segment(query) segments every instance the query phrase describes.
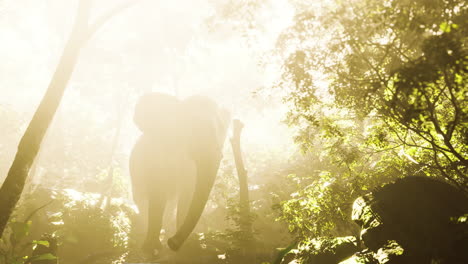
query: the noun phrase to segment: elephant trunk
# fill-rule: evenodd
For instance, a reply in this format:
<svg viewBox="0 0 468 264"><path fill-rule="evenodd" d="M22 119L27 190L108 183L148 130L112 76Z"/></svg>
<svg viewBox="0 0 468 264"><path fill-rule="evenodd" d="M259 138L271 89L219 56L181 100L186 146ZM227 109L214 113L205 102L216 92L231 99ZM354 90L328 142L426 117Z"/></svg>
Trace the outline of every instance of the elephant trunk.
<svg viewBox="0 0 468 264"><path fill-rule="evenodd" d="M197 178L193 198L183 223L182 224L177 231L175 235L168 240L168 246L175 251L179 249L194 229L203 211L208 200L209 195L213 186L220 162L220 158L210 159L204 162L197 162Z"/></svg>

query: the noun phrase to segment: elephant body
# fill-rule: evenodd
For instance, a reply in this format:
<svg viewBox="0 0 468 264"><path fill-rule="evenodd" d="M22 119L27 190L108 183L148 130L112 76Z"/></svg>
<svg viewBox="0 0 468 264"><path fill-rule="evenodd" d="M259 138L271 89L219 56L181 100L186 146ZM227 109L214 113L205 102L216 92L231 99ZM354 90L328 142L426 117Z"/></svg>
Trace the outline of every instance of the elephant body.
<svg viewBox="0 0 468 264"><path fill-rule="evenodd" d="M184 100L179 100L173 96L157 93L151 93L141 97L136 107L134 119L142 134L136 143L130 157L130 170L134 201L139 210L140 221L132 225L146 237L142 248L152 253L163 248L159 238L162 225L163 216L167 201L175 198L177 202L177 233L168 240L169 248L176 250L182 245L197 223L208 199L222 156L222 149L229 122L229 114L208 98L200 96L191 97Z"/></svg>

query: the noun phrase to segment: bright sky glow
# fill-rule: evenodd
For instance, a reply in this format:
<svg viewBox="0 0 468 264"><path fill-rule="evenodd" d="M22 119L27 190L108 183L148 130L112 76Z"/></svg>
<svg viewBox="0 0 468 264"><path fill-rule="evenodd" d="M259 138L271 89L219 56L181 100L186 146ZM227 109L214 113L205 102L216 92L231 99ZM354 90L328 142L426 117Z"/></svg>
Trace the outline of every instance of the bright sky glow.
<svg viewBox="0 0 468 264"><path fill-rule="evenodd" d="M278 74L279 67L275 63L259 64L274 46L279 33L292 23L293 9L286 0L265 2L255 19L260 28L254 30L248 38L241 32L227 26L211 29L207 27L210 16L218 16L217 7L228 2L223 0L213 1L204 0L190 1L144 1L114 17L102 28L83 50L55 120L44 143L43 152L46 157L56 151L57 133L67 142L66 152L78 151L77 146L82 149L84 155L94 155L88 152L110 153L110 149L95 144L87 146L87 140L94 136L85 133L106 133L102 137L107 140L116 134L119 114L121 110L121 133L116 154L124 162L139 134L132 121L133 107L138 96L148 91L160 91L184 97L197 94L208 95L230 110L234 118L239 118L246 124L243 135L243 151L293 151L289 130L281 123L286 109L279 98L253 96L253 92L262 87L270 87ZM24 116L24 122L28 122L47 88L69 33L76 10L76 1L68 2L55 0L41 1L21 1L5 0L0 3L0 41L3 47L0 51L0 58L3 62L0 69L0 107L6 107ZM94 18L104 13L121 1L99 0L93 12ZM66 127L72 132L66 134L57 132ZM18 140L22 133L17 133ZM0 171L3 176L7 171ZM103 167L108 166L101 161Z"/></svg>

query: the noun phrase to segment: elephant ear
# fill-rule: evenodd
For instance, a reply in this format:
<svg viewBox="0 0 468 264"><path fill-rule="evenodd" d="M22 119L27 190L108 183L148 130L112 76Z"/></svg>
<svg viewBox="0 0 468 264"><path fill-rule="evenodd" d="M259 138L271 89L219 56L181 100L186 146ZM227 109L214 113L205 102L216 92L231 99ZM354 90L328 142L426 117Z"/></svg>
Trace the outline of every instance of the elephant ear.
<svg viewBox="0 0 468 264"><path fill-rule="evenodd" d="M201 96L193 96L183 101L183 109L186 133L190 152L192 156L195 160L204 159L204 158L212 160L213 156L211 155L219 156L221 155L228 128L230 123L230 115L227 110L219 107L214 101L207 97Z"/></svg>
<svg viewBox="0 0 468 264"><path fill-rule="evenodd" d="M156 134L160 135L162 134L171 135L177 129L177 125L181 120L181 102L174 96L166 94L153 92L155 93L149 93L141 96L136 105L134 116L134 122L141 131L146 134Z"/></svg>

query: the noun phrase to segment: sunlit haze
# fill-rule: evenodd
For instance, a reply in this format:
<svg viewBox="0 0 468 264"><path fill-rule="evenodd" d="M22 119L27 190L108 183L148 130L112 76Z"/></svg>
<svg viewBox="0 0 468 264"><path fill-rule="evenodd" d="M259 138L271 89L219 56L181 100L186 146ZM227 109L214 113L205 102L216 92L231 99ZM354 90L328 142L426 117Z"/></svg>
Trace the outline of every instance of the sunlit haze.
<svg viewBox="0 0 468 264"><path fill-rule="evenodd" d="M0 0L0 264L311 264L390 264L455 264L468 263L468 49L468 6L464 0L59 0Z"/></svg>
<svg viewBox="0 0 468 264"><path fill-rule="evenodd" d="M229 110L234 118L238 118L245 123L243 151L289 151L289 133L282 121L285 111L280 98L269 98L257 93L263 87L271 86L275 78L277 66L273 63L259 64L260 60L268 61L268 51L274 48L275 39L281 31L291 23L293 12L287 1L272 1L265 4L254 22L261 26L244 34L238 25L221 20L218 9L228 1L151 1L145 0L117 15L104 25L84 48L49 134L59 133L60 126L75 125L75 134L63 136L71 143L62 150L68 152L78 151L76 144L90 153L80 152L83 156L92 156L96 151L109 153L111 149L81 140L100 132L82 127L94 126L111 138L115 132L119 113L124 114L117 152L122 167L139 133L131 121L135 100L142 94L155 91L176 95L180 98L196 95L208 95ZM0 83L1 90L0 105L6 105L20 115L23 122L23 131L45 92L71 28L76 9L76 1L32 1L5 1L1 3L0 33L2 65ZM97 1L93 16L97 17L111 7L123 1ZM56 141L53 137L47 137L42 150L47 157ZM1 176L7 173L7 165L0 167ZM101 160L103 169L108 165L105 160ZM44 159L39 159L38 164L43 167ZM21 133L14 139L19 141Z"/></svg>

